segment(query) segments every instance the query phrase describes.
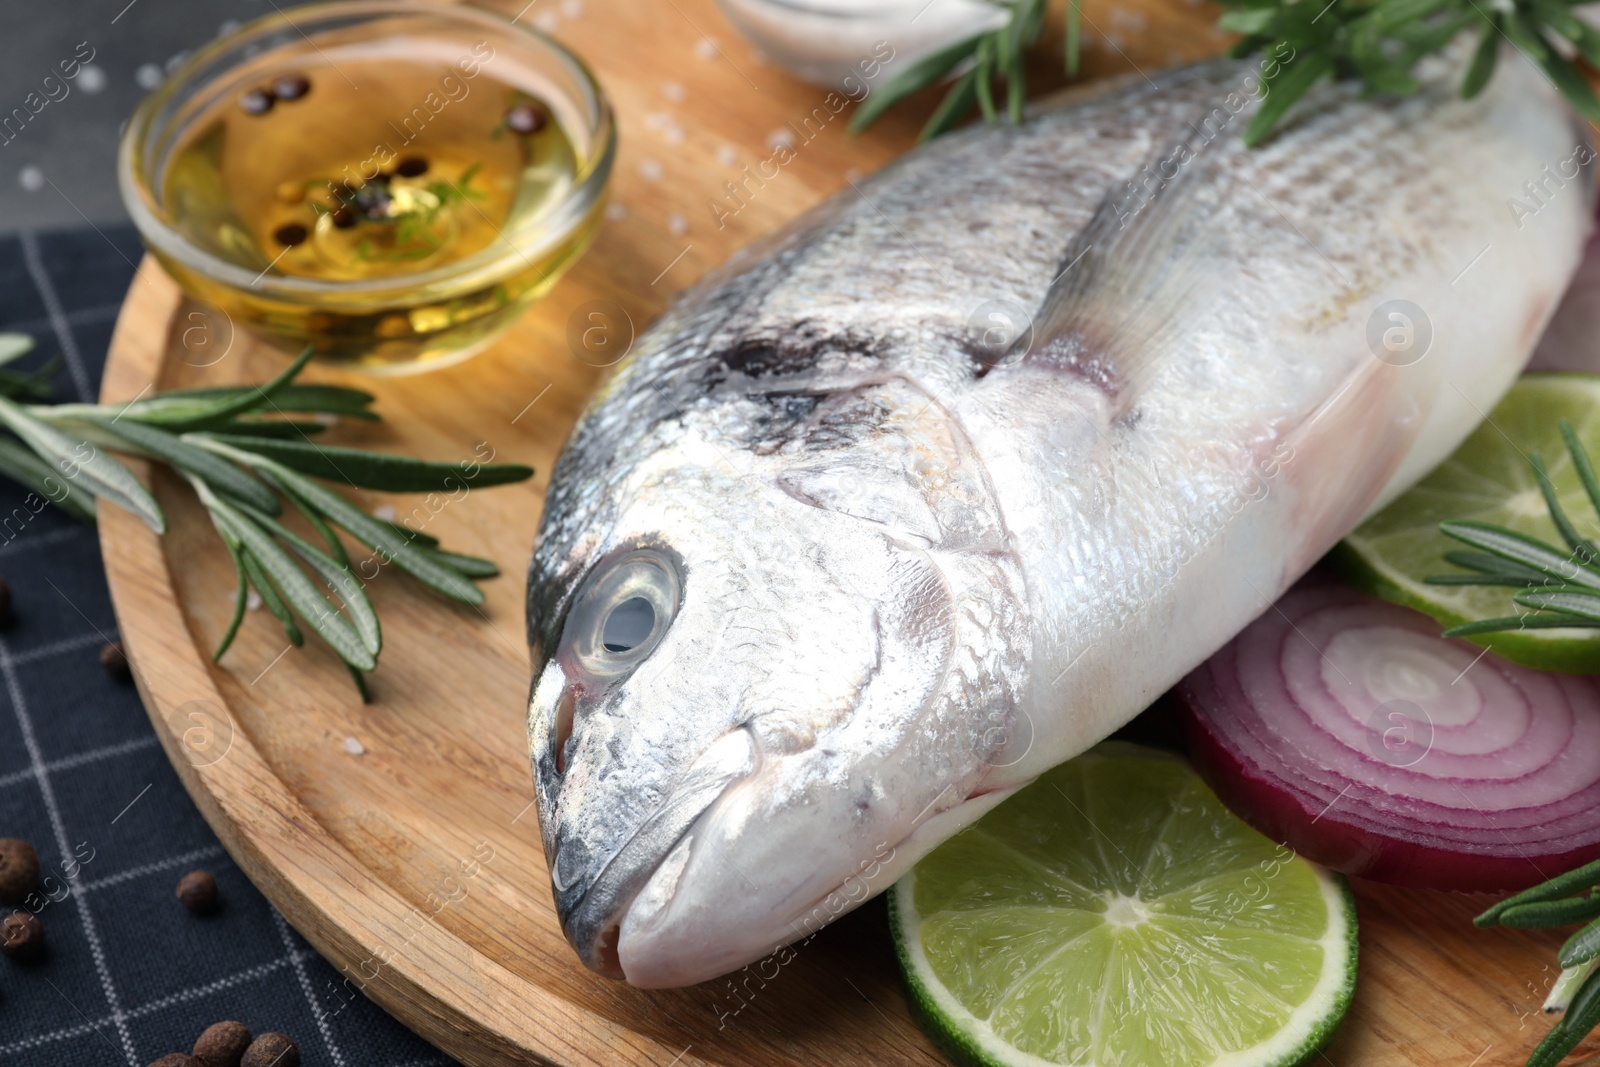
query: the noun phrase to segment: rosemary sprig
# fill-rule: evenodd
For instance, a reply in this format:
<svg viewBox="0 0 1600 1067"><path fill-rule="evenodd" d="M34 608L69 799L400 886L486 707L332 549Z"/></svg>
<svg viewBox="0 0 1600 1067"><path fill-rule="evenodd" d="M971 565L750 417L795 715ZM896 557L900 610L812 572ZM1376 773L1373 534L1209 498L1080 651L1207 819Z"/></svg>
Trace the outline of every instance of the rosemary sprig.
<svg viewBox="0 0 1600 1067"><path fill-rule="evenodd" d="M1462 32L1477 32L1478 44L1459 87L1464 98L1479 94L1492 76L1503 43L1509 43L1542 67L1552 83L1582 115L1600 122L1600 100L1568 56L1575 54L1600 67L1600 32L1573 14L1573 8L1589 0L1333 0L1218 0L1224 9L1218 25L1243 36L1231 53L1238 58L1261 52L1271 56L1271 76L1264 75L1265 98L1242 134L1246 145L1258 145L1306 92L1324 77L1359 80L1368 93L1412 94L1421 88L1414 71L1423 58L1442 50ZM1005 118L1020 122L1024 93L1023 54L1038 39L1048 0L991 0L1010 11L1007 26L972 36L908 67L868 97L851 121L852 132L865 129L895 103L954 74L950 90L921 133L923 141L951 129L977 105L991 124L1002 119L993 97L995 83L1003 78L1008 90ZM1066 72L1076 76L1080 46L1080 0L1066 0Z"/></svg>
<svg viewBox="0 0 1600 1067"><path fill-rule="evenodd" d="M1563 969L1551 989L1543 1009L1548 1013L1563 1013L1561 1018L1529 1056L1526 1067L1552 1067L1574 1049L1600 1022L1600 917L1600 895L1593 892L1600 883L1600 861L1593 862L1503 900L1473 919L1476 925L1524 928L1553 928L1587 921L1587 925L1568 939L1558 954L1558 962Z"/></svg>
<svg viewBox="0 0 1600 1067"><path fill-rule="evenodd" d="M1475 550L1446 552L1445 558L1465 572L1425 578L1431 584L1501 586L1517 589L1511 599L1528 613L1475 621L1444 630L1445 636L1466 636L1528 628L1600 628L1600 542L1584 537L1567 515L1540 455L1529 459L1553 524L1565 545L1557 546L1503 527L1472 521L1441 522L1440 531ZM1600 892L1600 861L1596 861L1502 900L1475 918L1476 926L1551 928L1586 923L1560 950L1557 963L1563 968L1546 1001L1545 1011L1563 1016L1528 1057L1527 1067L1554 1067L1600 1023ZM1589 455L1569 423L1563 420L1558 427L1589 503L1600 518L1600 484Z"/></svg>
<svg viewBox="0 0 1600 1067"><path fill-rule="evenodd" d="M344 661L364 701L368 697L362 672L374 670L383 644L379 620L363 584L377 573L353 565L339 531L366 548L378 566L392 563L447 598L476 606L484 598L475 581L499 574L493 561L442 550L437 539L370 515L314 478L384 491L445 493L524 480L534 473L526 465L478 464L471 476L455 465L311 442L324 424L289 416L335 416L376 420L368 393L337 386L293 384L311 355L309 349L272 380L258 386L172 391L121 405L35 404L49 372L15 373L3 367L32 348L20 335L0 334L0 425L14 436L0 435L0 472L85 520L94 521L97 500L105 499L135 514L157 533L165 533L168 521L156 500L113 452L168 464L192 485L234 563L237 580L233 616L212 658L219 661L238 633L249 591L254 589L295 646L303 643L302 623ZM315 540L299 535L279 521L287 501L313 531Z"/></svg>
<svg viewBox="0 0 1600 1067"><path fill-rule="evenodd" d="M1600 628L1600 542L1583 537L1566 513L1538 454L1530 460L1547 508L1565 546L1557 546L1506 528L1478 521L1454 520L1440 523L1441 532L1477 551L1445 553L1446 560L1466 569L1461 573L1425 577L1429 584L1501 586L1517 589L1510 597L1515 605L1527 609L1524 613L1474 621L1445 629L1445 637L1470 636L1529 628ZM1600 482L1586 449L1566 420L1559 422L1560 432L1586 496L1600 519Z"/></svg>

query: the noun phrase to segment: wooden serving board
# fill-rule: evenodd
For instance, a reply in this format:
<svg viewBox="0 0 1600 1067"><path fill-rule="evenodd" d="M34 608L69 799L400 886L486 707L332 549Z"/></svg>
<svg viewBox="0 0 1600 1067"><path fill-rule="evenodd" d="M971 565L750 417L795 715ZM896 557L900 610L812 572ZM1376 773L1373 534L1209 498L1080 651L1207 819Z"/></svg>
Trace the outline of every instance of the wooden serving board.
<svg viewBox="0 0 1600 1067"><path fill-rule="evenodd" d="M174 528L162 539L113 506L102 509L101 539L117 613L146 706L186 786L236 861L306 937L350 977L345 989L313 991L327 1012L363 992L464 1064L833 1065L937 1064L941 1059L911 1020L895 973L881 901L846 918L806 945L782 971L672 991L642 991L589 974L565 944L554 915L537 825L523 730L528 671L522 612L523 576L552 460L600 373L568 350L567 320L585 301L615 300L642 329L673 294L735 250L906 149L936 97L929 94L858 139L836 118L720 228L709 205L743 166L767 159L787 123L812 113L826 94L765 63L706 0L538 0L524 13L590 59L618 108L622 141L611 213L594 248L551 295L478 359L422 378L371 380L312 371L308 379L347 382L377 393L382 426L341 425L329 440L441 459L469 459L486 444L498 459L536 465L535 481L446 501L369 494L368 506L390 505L456 549L496 559L503 569L481 611L449 605L386 572L371 585L387 638L370 705L360 705L340 664L321 646L291 651L268 614L255 610L220 667L208 658L231 613L232 566L188 490L158 471L153 486ZM1546 1027L1537 1009L1552 974L1556 935L1475 930L1468 921L1484 900L1358 885L1362 965L1353 1013L1325 1057L1330 1064L1478 1067L1518 1065ZM283 360L189 304L149 259L131 289L114 337L102 395L120 401L147 390L261 380ZM1203 57L1225 45L1209 6L1087 0L1089 78L1149 70ZM1041 62L1037 77L1047 83L1057 63Z"/></svg>

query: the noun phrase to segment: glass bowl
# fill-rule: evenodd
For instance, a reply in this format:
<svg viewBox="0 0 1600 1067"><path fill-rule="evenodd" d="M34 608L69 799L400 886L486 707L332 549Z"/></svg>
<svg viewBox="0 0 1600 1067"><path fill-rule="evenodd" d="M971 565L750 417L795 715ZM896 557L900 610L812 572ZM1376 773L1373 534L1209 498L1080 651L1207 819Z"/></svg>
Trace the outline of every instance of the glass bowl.
<svg viewBox="0 0 1600 1067"><path fill-rule="evenodd" d="M139 104L121 141L117 173L124 201L148 248L184 291L290 352L311 345L321 360L375 373L403 373L449 365L475 353L552 285L590 243L599 224L616 148L615 122L604 92L585 65L553 39L484 9L418 0L345 0L290 9L254 21L196 54Z"/></svg>
<svg viewBox="0 0 1600 1067"><path fill-rule="evenodd" d="M777 63L809 82L841 90L856 100L865 95L881 72L884 82L922 58L967 37L1006 25L1007 9L988 0L716 0L729 20L744 36Z"/></svg>

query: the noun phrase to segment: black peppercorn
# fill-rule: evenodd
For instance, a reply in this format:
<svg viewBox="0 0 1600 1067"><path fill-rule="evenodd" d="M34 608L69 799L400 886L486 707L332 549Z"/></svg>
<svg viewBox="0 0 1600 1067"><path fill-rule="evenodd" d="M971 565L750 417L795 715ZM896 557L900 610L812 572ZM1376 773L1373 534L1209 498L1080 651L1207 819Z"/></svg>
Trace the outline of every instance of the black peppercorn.
<svg viewBox="0 0 1600 1067"><path fill-rule="evenodd" d="M248 114L257 116L265 114L271 110L275 102L275 98L271 92L258 89L251 89L240 95L239 102L240 108Z"/></svg>
<svg viewBox="0 0 1600 1067"><path fill-rule="evenodd" d="M331 220L334 226L341 229L345 229L354 225L356 221L356 216L353 210L347 205L342 205L331 212Z"/></svg>
<svg viewBox="0 0 1600 1067"><path fill-rule="evenodd" d="M37 917L25 911L15 911L0 922L0 953L26 963L35 959L42 953L44 942L44 930Z"/></svg>
<svg viewBox="0 0 1600 1067"><path fill-rule="evenodd" d="M411 156L400 159L395 168L395 173L403 177L417 177L426 173L429 168L429 162L423 157Z"/></svg>
<svg viewBox="0 0 1600 1067"><path fill-rule="evenodd" d="M165 1055L149 1064L148 1067L204 1067L203 1063L187 1053L173 1052Z"/></svg>
<svg viewBox="0 0 1600 1067"><path fill-rule="evenodd" d="M29 842L14 838L0 838L0 901L21 902L39 886L40 866L36 852Z"/></svg>
<svg viewBox="0 0 1600 1067"><path fill-rule="evenodd" d="M306 95L309 91L311 84L308 78L300 74L279 76L272 84L271 92L278 100L287 101L297 100Z"/></svg>
<svg viewBox="0 0 1600 1067"><path fill-rule="evenodd" d="M251 1031L241 1023L229 1020L215 1023L206 1029L197 1040L192 1051L193 1057L204 1067L240 1067L241 1060L252 1039Z"/></svg>
<svg viewBox="0 0 1600 1067"><path fill-rule="evenodd" d="M120 642L112 642L103 646L99 654L99 662L106 674L119 683L131 680L131 669L123 648Z"/></svg>
<svg viewBox="0 0 1600 1067"><path fill-rule="evenodd" d="M308 235L307 227L299 223L288 223L281 226L274 231L274 238L281 244L287 247L292 247L300 244L305 241Z"/></svg>
<svg viewBox="0 0 1600 1067"><path fill-rule="evenodd" d="M202 870L190 871L182 877L177 886L176 895L185 908L194 914L204 914L213 911L216 907L218 899L218 890L215 879L209 872Z"/></svg>
<svg viewBox="0 0 1600 1067"><path fill-rule="evenodd" d="M547 117L543 109L531 104L521 104L513 107L506 113L505 122L507 128L518 134L532 134L542 129L547 124Z"/></svg>
<svg viewBox="0 0 1600 1067"><path fill-rule="evenodd" d="M12 594L9 584L4 578L0 578L0 627L9 624L11 620Z"/></svg>
<svg viewBox="0 0 1600 1067"><path fill-rule="evenodd" d="M260 1035L250 1044L241 1060L241 1067L300 1067L301 1060L297 1047L291 1039L280 1033L268 1032Z"/></svg>

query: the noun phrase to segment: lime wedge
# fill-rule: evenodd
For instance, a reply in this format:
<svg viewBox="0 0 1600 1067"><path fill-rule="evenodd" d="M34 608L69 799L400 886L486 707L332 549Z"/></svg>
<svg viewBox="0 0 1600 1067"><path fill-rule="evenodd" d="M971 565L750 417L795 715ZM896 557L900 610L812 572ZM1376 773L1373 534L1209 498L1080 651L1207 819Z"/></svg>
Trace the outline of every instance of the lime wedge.
<svg viewBox="0 0 1600 1067"><path fill-rule="evenodd" d="M1447 519L1473 519L1504 526L1559 546L1565 544L1549 516L1529 459L1537 453L1546 465L1565 511L1585 537L1600 531L1594 508L1583 491L1557 426L1567 419L1593 458L1600 459L1600 375L1555 373L1525 375L1455 453L1413 488L1351 533L1330 558L1351 581L1378 596L1426 613L1447 627L1475 620L1524 614L1509 587L1428 585L1427 576L1468 572L1443 559L1444 552L1468 548L1440 533L1437 524ZM1468 638L1513 661L1538 669L1580 673L1600 673L1600 630L1578 628L1516 630Z"/></svg>
<svg viewBox="0 0 1600 1067"><path fill-rule="evenodd" d="M1343 1017L1354 987L1357 949L1354 905L1343 880L1271 842L1230 813L1184 761L1172 755L1121 743L1106 743L1051 771L923 859L891 891L890 910L897 951L916 1013L935 1040L958 1062L988 1065L1107 1067L1279 1067L1313 1056Z"/></svg>

